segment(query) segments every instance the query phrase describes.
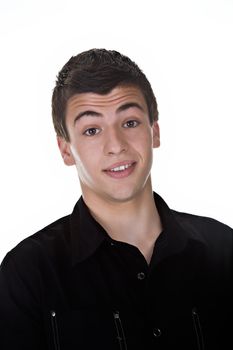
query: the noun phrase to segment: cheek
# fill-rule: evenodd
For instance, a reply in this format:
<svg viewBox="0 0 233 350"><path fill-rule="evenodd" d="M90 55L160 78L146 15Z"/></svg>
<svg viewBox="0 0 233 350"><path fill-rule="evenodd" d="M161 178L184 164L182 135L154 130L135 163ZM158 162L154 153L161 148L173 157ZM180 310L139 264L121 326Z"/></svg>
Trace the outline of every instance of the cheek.
<svg viewBox="0 0 233 350"><path fill-rule="evenodd" d="M134 136L136 137L132 140L132 144L133 144L135 148L140 149L142 153L146 153L150 152L153 147L153 142L152 133L150 129L146 132L140 133Z"/></svg>
<svg viewBox="0 0 233 350"><path fill-rule="evenodd" d="M153 157L153 143L152 134L149 132L140 136L140 139L137 140L140 142L135 143L135 148L140 155L143 161L143 163L148 163L148 166L151 166L152 161Z"/></svg>
<svg viewBox="0 0 233 350"><path fill-rule="evenodd" d="M92 168L96 169L96 167L98 164L98 148L96 147L91 147L90 143L89 145L83 143L82 145L78 145L76 144L72 149L73 156L77 167L79 171L91 170Z"/></svg>

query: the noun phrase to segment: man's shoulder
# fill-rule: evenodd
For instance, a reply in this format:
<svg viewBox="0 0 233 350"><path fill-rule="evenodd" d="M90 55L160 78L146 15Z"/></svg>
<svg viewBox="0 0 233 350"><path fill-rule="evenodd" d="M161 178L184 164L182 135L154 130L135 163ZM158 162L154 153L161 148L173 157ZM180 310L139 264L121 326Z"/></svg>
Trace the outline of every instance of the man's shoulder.
<svg viewBox="0 0 233 350"><path fill-rule="evenodd" d="M50 255L52 256L61 250L64 251L67 249L67 245L69 241L70 229L70 215L67 215L61 218L60 218L46 226L29 236L25 238L21 241L14 247L8 252L3 260L2 265L8 264L12 261L23 263L24 261L25 265L28 261L33 262L37 261L37 264L43 255L43 257Z"/></svg>
<svg viewBox="0 0 233 350"><path fill-rule="evenodd" d="M172 212L176 220L183 229L190 234L194 238L199 238L203 241L209 246L215 247L219 249L220 245L221 247L225 246L228 249L232 250L233 234L233 229L227 225L213 218L209 217L203 216L172 210Z"/></svg>
<svg viewBox="0 0 233 350"><path fill-rule="evenodd" d="M195 227L204 228L209 229L207 228L222 230L226 231L233 232L233 229L229 226L222 222L211 217L203 216L195 214L173 210L172 208L172 212L176 219L177 220L181 223Z"/></svg>
<svg viewBox="0 0 233 350"><path fill-rule="evenodd" d="M232 239L233 233L233 229L227 225L222 222L217 220L214 218L190 213L176 210L170 208L163 199L163 198L156 193L154 193L156 203L161 212L162 216L166 222L166 220L173 222L172 218L188 233L194 236L201 237L208 239L211 238L211 240L215 239L217 240L224 237L228 237L228 239Z"/></svg>

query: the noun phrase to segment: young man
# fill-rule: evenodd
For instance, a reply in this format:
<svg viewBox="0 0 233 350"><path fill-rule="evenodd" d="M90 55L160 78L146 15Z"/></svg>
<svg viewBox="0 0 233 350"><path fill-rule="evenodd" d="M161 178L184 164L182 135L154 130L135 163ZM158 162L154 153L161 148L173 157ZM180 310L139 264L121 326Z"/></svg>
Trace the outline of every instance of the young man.
<svg viewBox="0 0 233 350"><path fill-rule="evenodd" d="M60 219L23 241L7 254L1 265L0 280L1 349L45 350L50 349L112 350L159 349L199 350L230 349L232 341L232 288L231 284L232 262L232 229L212 219L172 211L158 194L153 193L150 176L153 148L160 147L157 104L149 82L137 65L128 58L115 51L93 49L71 58L60 71L53 94L52 105L53 119L60 151L66 165L76 165L83 195L77 203L72 214Z"/></svg>

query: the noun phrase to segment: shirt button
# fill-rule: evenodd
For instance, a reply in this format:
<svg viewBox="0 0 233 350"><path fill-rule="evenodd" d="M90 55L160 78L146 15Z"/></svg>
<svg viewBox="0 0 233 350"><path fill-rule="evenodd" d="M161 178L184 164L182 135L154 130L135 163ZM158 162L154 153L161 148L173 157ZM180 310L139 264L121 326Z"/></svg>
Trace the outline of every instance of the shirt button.
<svg viewBox="0 0 233 350"><path fill-rule="evenodd" d="M137 274L137 278L140 280L143 280L145 277L145 273L144 272L140 272Z"/></svg>
<svg viewBox="0 0 233 350"><path fill-rule="evenodd" d="M157 338L161 336L161 330L159 328L154 328L153 331L154 338L155 337Z"/></svg>

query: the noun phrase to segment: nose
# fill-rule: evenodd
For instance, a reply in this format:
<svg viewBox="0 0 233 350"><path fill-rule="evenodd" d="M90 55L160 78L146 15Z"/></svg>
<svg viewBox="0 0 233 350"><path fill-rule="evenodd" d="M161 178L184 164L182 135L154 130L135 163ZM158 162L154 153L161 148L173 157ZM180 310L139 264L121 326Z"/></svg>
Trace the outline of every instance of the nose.
<svg viewBox="0 0 233 350"><path fill-rule="evenodd" d="M104 147L104 153L107 155L118 155L122 153L122 152L126 152L128 148L127 144L127 140L125 139L125 135L123 135L123 131L114 129L113 130L109 130L107 135Z"/></svg>

